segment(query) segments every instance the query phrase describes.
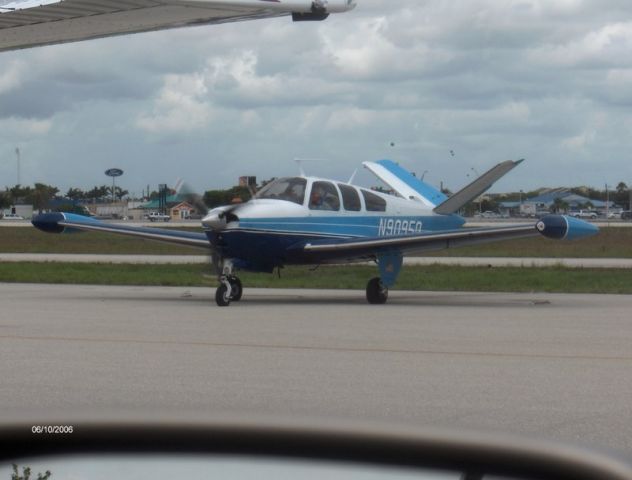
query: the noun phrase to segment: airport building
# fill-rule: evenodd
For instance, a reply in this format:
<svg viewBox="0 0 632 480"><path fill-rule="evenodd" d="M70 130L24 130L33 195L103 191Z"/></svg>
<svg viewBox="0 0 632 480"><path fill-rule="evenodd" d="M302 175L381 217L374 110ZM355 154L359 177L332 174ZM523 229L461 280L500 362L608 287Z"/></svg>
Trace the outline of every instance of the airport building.
<svg viewBox="0 0 632 480"><path fill-rule="evenodd" d="M559 213L565 213L582 210L593 210L600 214L604 214L609 210L616 209L616 204L612 201L606 202L601 200L593 199L580 195L576 194L565 188L554 189L546 190L536 197L526 198L522 201L508 201L499 203L501 213L505 213L511 216L537 216L551 212L557 205L562 211Z"/></svg>

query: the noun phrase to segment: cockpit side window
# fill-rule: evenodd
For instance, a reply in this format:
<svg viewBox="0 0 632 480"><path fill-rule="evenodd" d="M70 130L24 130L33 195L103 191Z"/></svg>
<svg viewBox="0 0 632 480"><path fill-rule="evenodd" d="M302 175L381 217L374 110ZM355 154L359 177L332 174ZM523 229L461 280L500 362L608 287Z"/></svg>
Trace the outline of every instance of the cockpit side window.
<svg viewBox="0 0 632 480"><path fill-rule="evenodd" d="M364 198L367 211L377 211L382 212L386 211L386 202L384 199L377 195L365 190L361 190Z"/></svg>
<svg viewBox="0 0 632 480"><path fill-rule="evenodd" d="M321 210L336 211L340 210L340 201L338 193L335 187L332 183L323 181L315 181L313 183L310 197L309 208L313 210Z"/></svg>
<svg viewBox="0 0 632 480"><path fill-rule="evenodd" d="M272 181L256 194L256 198L261 199L273 199L284 200L303 205L307 181L303 178L297 177L293 177L289 178L283 178Z"/></svg>
<svg viewBox="0 0 632 480"><path fill-rule="evenodd" d="M361 207L360 198L356 189L350 186L342 184L338 184L339 189L341 191L344 209L348 211L360 211Z"/></svg>

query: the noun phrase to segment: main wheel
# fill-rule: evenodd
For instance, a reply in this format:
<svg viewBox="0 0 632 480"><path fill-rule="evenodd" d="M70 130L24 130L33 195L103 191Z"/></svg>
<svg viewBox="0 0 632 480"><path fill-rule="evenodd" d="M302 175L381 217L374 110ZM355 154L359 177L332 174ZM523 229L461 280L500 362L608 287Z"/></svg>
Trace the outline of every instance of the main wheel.
<svg viewBox="0 0 632 480"><path fill-rule="evenodd" d="M217 288L215 296L216 304L221 307L228 306L229 306L230 302L231 299L228 297L227 292L227 288L226 286L222 284Z"/></svg>
<svg viewBox="0 0 632 480"><path fill-rule="evenodd" d="M231 286L231 296L230 301L238 301L242 298L243 292L242 284L239 278L235 276L229 276L228 280Z"/></svg>
<svg viewBox="0 0 632 480"><path fill-rule="evenodd" d="M370 280L367 285L366 291L366 295L367 301L371 304L382 304L386 303L388 296L388 288L384 285L379 277L375 277Z"/></svg>

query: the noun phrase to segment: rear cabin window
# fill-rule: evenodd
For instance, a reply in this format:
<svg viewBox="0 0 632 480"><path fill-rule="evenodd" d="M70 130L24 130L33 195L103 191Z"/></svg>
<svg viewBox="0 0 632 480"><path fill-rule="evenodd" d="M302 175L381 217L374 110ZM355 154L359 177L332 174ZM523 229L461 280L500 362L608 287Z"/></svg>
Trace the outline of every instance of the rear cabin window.
<svg viewBox="0 0 632 480"><path fill-rule="evenodd" d="M356 189L348 185L338 184L339 189L341 191L344 209L348 211L360 211L361 209L360 197Z"/></svg>
<svg viewBox="0 0 632 480"><path fill-rule="evenodd" d="M361 190L364 198L367 211L377 211L382 212L386 211L386 202L384 199L377 195L365 190Z"/></svg>
<svg viewBox="0 0 632 480"><path fill-rule="evenodd" d="M334 185L331 182L317 181L312 184L312 188L310 197L309 208L313 210L317 210L338 211L340 208L340 201L338 193Z"/></svg>

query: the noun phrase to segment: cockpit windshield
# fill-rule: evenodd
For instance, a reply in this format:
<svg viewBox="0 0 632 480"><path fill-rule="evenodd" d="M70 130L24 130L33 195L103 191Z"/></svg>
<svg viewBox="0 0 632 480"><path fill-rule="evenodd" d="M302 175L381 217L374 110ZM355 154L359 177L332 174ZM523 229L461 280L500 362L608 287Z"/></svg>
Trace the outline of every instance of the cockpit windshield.
<svg viewBox="0 0 632 480"><path fill-rule="evenodd" d="M273 181L268 184L261 190L257 194L255 198L260 199L274 199L290 201L297 204L302 205L304 201L307 180L299 177L292 177L290 178L281 178Z"/></svg>

